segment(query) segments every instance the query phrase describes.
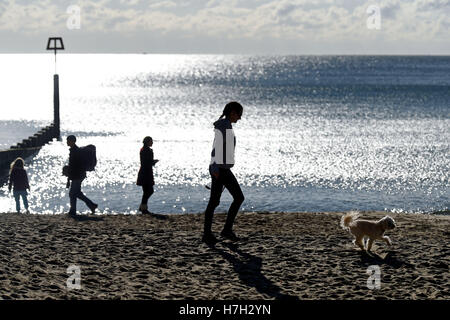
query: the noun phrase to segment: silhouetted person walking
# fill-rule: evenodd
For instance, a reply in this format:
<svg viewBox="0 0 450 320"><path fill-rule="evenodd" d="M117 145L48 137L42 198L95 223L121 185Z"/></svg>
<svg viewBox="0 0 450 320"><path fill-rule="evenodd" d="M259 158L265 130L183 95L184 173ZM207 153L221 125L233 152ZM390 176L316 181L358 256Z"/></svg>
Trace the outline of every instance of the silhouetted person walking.
<svg viewBox="0 0 450 320"><path fill-rule="evenodd" d="M234 221L240 207L244 200L244 196L241 190L240 186L230 168L234 166L234 155L236 140L232 127L232 123L235 123L240 120L243 112L243 107L237 102L231 102L226 105L220 118L214 124L215 137L213 148L211 155L212 157L209 169L212 181L210 198L205 212L204 231L202 240L207 243L215 243L217 240L211 230L214 211L220 202L221 195L225 187L233 197L233 201L228 211L226 223L221 233L222 237L235 241L239 240L232 230Z"/></svg>
<svg viewBox="0 0 450 320"><path fill-rule="evenodd" d="M29 213L28 207L27 194L27 189L30 189L28 177L26 172L24 168L24 160L19 157L11 163L10 169L9 184L8 188L10 192L13 187L13 193L15 200L17 213L20 213L20 198L21 196L27 213Z"/></svg>
<svg viewBox="0 0 450 320"><path fill-rule="evenodd" d="M148 209L148 200L154 192L154 185L153 166L159 161L154 159L152 147L153 143L152 137L148 136L143 139L143 146L140 151L140 167L137 180L137 185L142 186L143 192L141 203L139 209L143 214L152 214Z"/></svg>
<svg viewBox="0 0 450 320"><path fill-rule="evenodd" d="M84 167L82 156L80 149L76 144L76 137L70 134L67 138L67 144L70 148L68 171L68 179L71 181L71 185L68 180L67 187L71 186L70 187L69 195L70 199L70 208L69 215L76 215L76 206L77 198L85 202L93 214L98 206L98 205L93 202L82 193L81 188L82 181L86 178L86 171Z"/></svg>

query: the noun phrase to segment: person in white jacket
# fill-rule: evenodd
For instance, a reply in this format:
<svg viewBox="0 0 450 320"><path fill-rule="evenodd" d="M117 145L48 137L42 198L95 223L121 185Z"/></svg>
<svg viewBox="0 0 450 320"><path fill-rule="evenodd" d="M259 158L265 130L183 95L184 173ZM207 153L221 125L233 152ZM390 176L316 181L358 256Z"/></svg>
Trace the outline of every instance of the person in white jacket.
<svg viewBox="0 0 450 320"><path fill-rule="evenodd" d="M243 107L237 102L231 102L226 105L220 118L214 124L215 136L209 169L212 181L210 198L205 212L204 231L202 240L207 243L216 243L217 241L211 230L214 211L220 202L221 194L226 187L234 199L228 211L226 223L221 233L222 237L235 241L240 240L234 233L232 229L234 221L240 207L244 200L244 196L238 182L230 169L234 166L234 152L236 143L236 139L232 128L232 124L240 120L243 112Z"/></svg>

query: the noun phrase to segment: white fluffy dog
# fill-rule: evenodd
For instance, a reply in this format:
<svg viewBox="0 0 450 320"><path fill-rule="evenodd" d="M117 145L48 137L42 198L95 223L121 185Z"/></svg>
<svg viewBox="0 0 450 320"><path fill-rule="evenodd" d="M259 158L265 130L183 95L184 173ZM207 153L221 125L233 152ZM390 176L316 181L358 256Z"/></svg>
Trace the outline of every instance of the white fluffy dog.
<svg viewBox="0 0 450 320"><path fill-rule="evenodd" d="M353 243L359 246L363 250L365 250L365 246L363 242L364 237L368 237L367 251L370 251L373 243L376 240L384 240L388 245L392 245L392 243L388 236L384 236L384 232L388 230L394 229L396 226L394 219L389 216L384 217L378 221L358 220L359 213L354 211L347 213L341 218L340 225L343 229L348 231L356 237Z"/></svg>

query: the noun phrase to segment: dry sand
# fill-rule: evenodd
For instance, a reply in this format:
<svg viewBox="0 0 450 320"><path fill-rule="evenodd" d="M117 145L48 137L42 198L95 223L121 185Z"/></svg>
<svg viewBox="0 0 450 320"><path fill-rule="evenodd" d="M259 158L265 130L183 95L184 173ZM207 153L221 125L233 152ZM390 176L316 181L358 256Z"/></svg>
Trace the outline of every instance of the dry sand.
<svg viewBox="0 0 450 320"><path fill-rule="evenodd" d="M223 239L212 248L200 242L204 215L198 214L170 215L164 217L133 215L81 217L77 219L58 215L51 216L5 213L0 215L0 298L7 299L271 299L450 299L449 265L450 216L391 214L397 222L398 228L388 233L394 245L390 247L380 241L375 243L372 256L362 252L351 244L352 237L338 226L342 213L239 213L234 231L244 239L236 243ZM377 264L381 270L381 289L367 289L367 267ZM69 276L66 269L71 265L78 265L81 271L81 289L68 290L66 283ZM225 214L215 214L213 229L218 234L225 221ZM363 218L377 219L383 216L384 212L363 212Z"/></svg>

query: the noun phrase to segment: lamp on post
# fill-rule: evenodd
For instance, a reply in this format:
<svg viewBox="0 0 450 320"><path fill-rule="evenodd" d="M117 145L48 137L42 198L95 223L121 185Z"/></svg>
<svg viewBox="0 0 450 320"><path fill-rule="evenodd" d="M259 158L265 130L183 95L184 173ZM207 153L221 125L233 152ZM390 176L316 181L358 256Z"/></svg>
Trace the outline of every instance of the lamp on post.
<svg viewBox="0 0 450 320"><path fill-rule="evenodd" d="M64 46L63 41L61 37L52 37L48 39L47 46L47 50L54 50L55 59L55 63L54 86L54 121L53 123L55 132L54 133L55 138L61 141L60 134L60 126L59 103L59 77L56 71L56 55L58 50L64 50Z"/></svg>

